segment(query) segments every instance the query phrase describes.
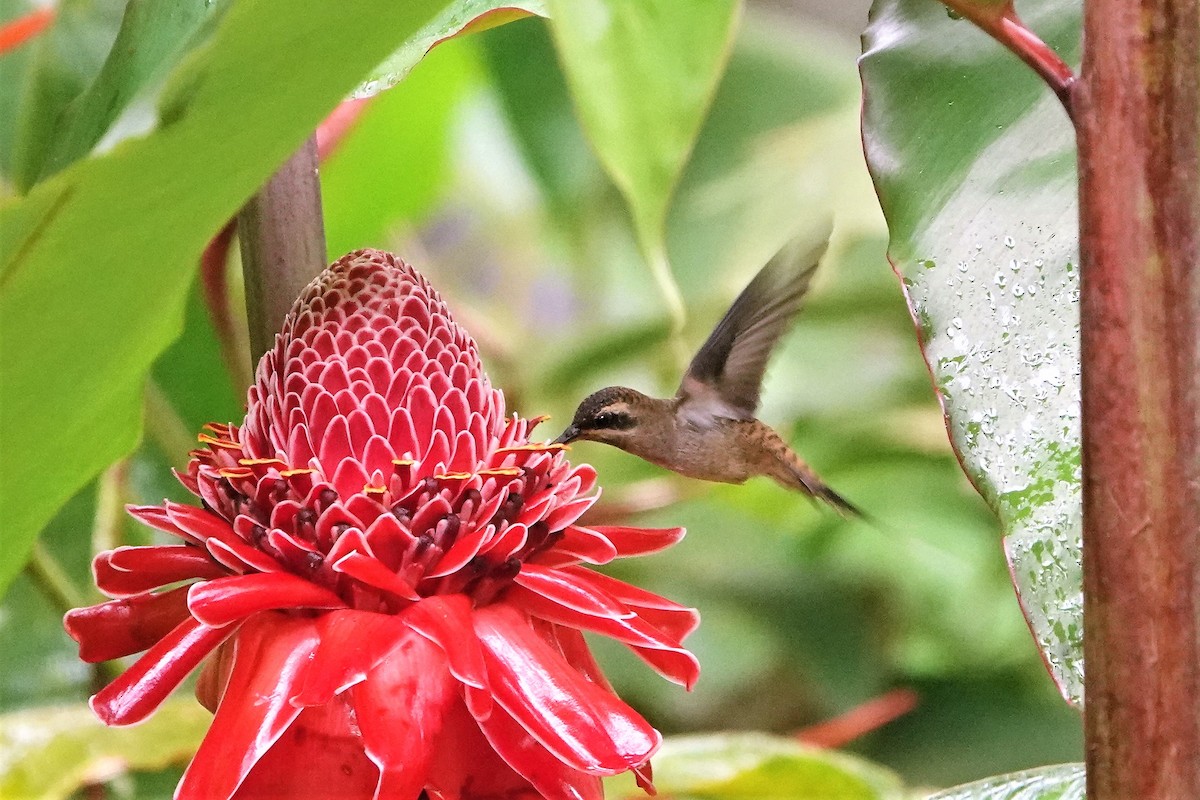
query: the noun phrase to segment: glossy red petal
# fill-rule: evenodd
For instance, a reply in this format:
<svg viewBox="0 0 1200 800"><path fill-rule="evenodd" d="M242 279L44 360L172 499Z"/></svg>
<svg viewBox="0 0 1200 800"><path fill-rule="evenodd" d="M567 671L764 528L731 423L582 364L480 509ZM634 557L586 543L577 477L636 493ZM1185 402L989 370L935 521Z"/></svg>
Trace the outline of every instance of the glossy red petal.
<svg viewBox="0 0 1200 800"><path fill-rule="evenodd" d="M415 636L400 616L352 610L334 610L317 617L315 621L318 639L311 666L292 698L293 704L307 706L322 705L344 690L365 679L373 669L405 640Z"/></svg>
<svg viewBox="0 0 1200 800"><path fill-rule="evenodd" d="M535 558L536 563L548 566L557 566L577 563L581 561L593 564L606 564L618 557L618 550L608 538L594 529L583 526L572 525L565 529L562 536L553 548Z"/></svg>
<svg viewBox="0 0 1200 800"><path fill-rule="evenodd" d="M687 529L681 527L673 528L654 529L620 526L592 526L592 530L608 539L616 548L620 557L629 557L650 554L664 550L676 544L684 538Z"/></svg>
<svg viewBox="0 0 1200 800"><path fill-rule="evenodd" d="M563 570L569 574L585 573L589 582L612 596L637 613L639 617L661 631L668 638L681 642L697 628L700 622L700 614L695 608L687 607L640 588L598 572L577 567L567 567Z"/></svg>
<svg viewBox="0 0 1200 800"><path fill-rule="evenodd" d="M446 667L445 657L439 647L418 635L408 639L373 670L366 681L355 685L350 692L365 751L381 772L375 798L415 798L426 781L428 769L448 705L457 700L454 681Z"/></svg>
<svg viewBox="0 0 1200 800"><path fill-rule="evenodd" d="M98 589L112 597L128 597L180 581L197 578L204 579L220 577L228 574L228 570L213 560L205 550L193 545L122 547L98 554L93 561L93 573Z"/></svg>
<svg viewBox="0 0 1200 800"><path fill-rule="evenodd" d="M106 661L146 650L169 633L189 616L186 604L187 586L159 594L144 594L69 611L64 618L64 626L70 636L80 644L79 653L80 659L89 663Z"/></svg>
<svg viewBox="0 0 1200 800"><path fill-rule="evenodd" d="M589 614L576 608L565 606L517 585L509 591L506 597L508 602L539 618L562 625L603 634L624 643L663 676L690 689L699 677L698 660L677 641L638 617L620 618Z"/></svg>
<svg viewBox="0 0 1200 800"><path fill-rule="evenodd" d="M568 766L529 736L525 729L503 710L499 709L478 724L489 743L507 764L526 779L544 800L603 800L604 794L600 777Z"/></svg>
<svg viewBox="0 0 1200 800"><path fill-rule="evenodd" d="M595 589L590 583L563 569L551 569L533 564L525 564L514 580L520 586L543 597L547 600L588 615L620 619L627 619L635 616L634 612L605 592Z"/></svg>
<svg viewBox="0 0 1200 800"><path fill-rule="evenodd" d="M456 678L466 684L482 689L487 686L487 675L481 647L471 628L471 602L465 595L430 596L405 611L404 619L407 625L440 648L446 656L450 670Z"/></svg>
<svg viewBox="0 0 1200 800"><path fill-rule="evenodd" d="M477 610L473 616L475 630L483 646L491 690L498 704L516 719L522 727L565 764L595 774L617 774L649 758L662 741L659 733L618 697L582 677L545 641L539 637L521 614L508 606L496 605Z"/></svg>
<svg viewBox="0 0 1200 800"><path fill-rule="evenodd" d="M276 572L220 578L192 585L189 590L188 605L191 612L198 620L212 626L225 625L263 611L278 609L321 608L338 608L347 605L340 597L326 589L289 573Z"/></svg>
<svg viewBox="0 0 1200 800"><path fill-rule="evenodd" d="M126 725L136 723L148 717L193 669L218 645L234 632L234 628L210 628L188 617L152 647L128 669L90 699L90 706L100 720L109 725Z"/></svg>
<svg viewBox="0 0 1200 800"><path fill-rule="evenodd" d="M366 584L408 600L418 600L419 596L410 584L375 558L358 551L353 551L335 561L332 566L335 571L341 572Z"/></svg>
<svg viewBox="0 0 1200 800"><path fill-rule="evenodd" d="M302 679L318 641L318 634L313 619L268 612L257 615L242 626L233 642L233 665L211 727L179 784L176 795L179 800L228 800L258 761L274 744L301 712L290 701L295 685ZM290 758L281 767L290 768Z"/></svg>
<svg viewBox="0 0 1200 800"><path fill-rule="evenodd" d="M269 749L262 755L234 794L234 800L373 800L378 782L378 770L364 752L360 735L351 726L352 712L341 696L326 705L304 709Z"/></svg>

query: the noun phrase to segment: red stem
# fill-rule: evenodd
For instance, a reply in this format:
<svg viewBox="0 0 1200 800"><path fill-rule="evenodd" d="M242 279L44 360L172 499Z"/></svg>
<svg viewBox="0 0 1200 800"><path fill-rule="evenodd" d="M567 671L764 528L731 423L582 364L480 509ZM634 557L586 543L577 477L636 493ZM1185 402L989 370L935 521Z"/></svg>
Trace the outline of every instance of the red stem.
<svg viewBox="0 0 1200 800"><path fill-rule="evenodd" d="M253 380L248 364L244 335L239 335L238 323L231 307L228 274L228 255L236 229L235 221L230 220L209 243L202 254L200 268L200 279L204 299L217 338L221 356L238 392L243 389Z"/></svg>
<svg viewBox="0 0 1200 800"><path fill-rule="evenodd" d="M1200 326L1200 60L1200 0L1090 0L1085 4L1084 53L1077 99L1080 168L1084 546L1085 715L1088 797L1092 800L1174 800L1200 797Z"/></svg>
<svg viewBox="0 0 1200 800"><path fill-rule="evenodd" d="M0 26L0 55L14 49L35 37L47 28L55 18L55 8L46 8L31 12L8 22Z"/></svg>
<svg viewBox="0 0 1200 800"><path fill-rule="evenodd" d="M941 0L945 6L970 21L1002 44L1033 69L1054 92L1071 119L1075 119L1074 102L1072 98L1076 77L1073 71L1051 48L1026 26L1017 14L1011 1L999 6L974 0Z"/></svg>
<svg viewBox="0 0 1200 800"><path fill-rule="evenodd" d="M831 749L840 748L866 734L878 729L915 709L919 703L919 695L911 689L898 688L867 701L834 718L807 727L796 733L796 739L806 744Z"/></svg>

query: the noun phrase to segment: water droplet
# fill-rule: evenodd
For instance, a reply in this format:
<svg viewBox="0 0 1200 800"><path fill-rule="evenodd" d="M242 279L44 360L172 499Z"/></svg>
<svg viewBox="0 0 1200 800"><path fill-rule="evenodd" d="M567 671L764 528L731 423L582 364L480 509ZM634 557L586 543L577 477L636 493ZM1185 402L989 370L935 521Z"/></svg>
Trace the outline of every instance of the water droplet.
<svg viewBox="0 0 1200 800"><path fill-rule="evenodd" d="M1010 249L1015 247L1015 239L1011 236L1005 236L1003 241L1005 246Z"/></svg>
<svg viewBox="0 0 1200 800"><path fill-rule="evenodd" d="M955 20L959 20L963 19L963 15L960 13L950 8L946 8L947 16L951 19Z"/></svg>
<svg viewBox="0 0 1200 800"><path fill-rule="evenodd" d="M1006 274L1002 272L997 272L994 281L997 286L1002 289L1006 287L1008 282L1008 278Z"/></svg>

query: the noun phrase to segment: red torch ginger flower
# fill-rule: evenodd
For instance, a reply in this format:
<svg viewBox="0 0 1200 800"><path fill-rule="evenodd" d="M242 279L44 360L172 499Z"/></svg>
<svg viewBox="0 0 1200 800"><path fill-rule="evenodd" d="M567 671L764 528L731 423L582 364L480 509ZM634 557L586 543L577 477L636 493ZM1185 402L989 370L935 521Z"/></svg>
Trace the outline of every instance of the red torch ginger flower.
<svg viewBox="0 0 1200 800"><path fill-rule="evenodd" d="M305 290L258 369L243 426L211 425L181 480L203 503L131 507L138 520L180 538L180 544L118 548L95 558L95 581L114 600L68 613L65 624L88 662L147 652L91 700L102 721L119 726L143 720L207 656L197 694L216 716L177 790L179 798L418 798L601 798L600 777L633 770L645 787L659 733L611 691L581 633L594 631L622 641L663 676L690 687L698 675L697 661L680 643L699 621L695 611L583 567L667 548L684 531L579 525L578 518L595 502L593 468L568 464L560 446L529 442L533 421L505 416L502 393L489 386L474 343L423 277L388 253L361 250L336 262Z"/></svg>

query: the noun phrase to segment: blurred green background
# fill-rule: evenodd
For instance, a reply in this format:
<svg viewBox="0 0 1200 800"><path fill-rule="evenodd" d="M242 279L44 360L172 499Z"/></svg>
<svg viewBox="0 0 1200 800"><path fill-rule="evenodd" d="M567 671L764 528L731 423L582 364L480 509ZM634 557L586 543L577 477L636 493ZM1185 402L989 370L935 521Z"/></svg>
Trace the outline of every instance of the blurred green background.
<svg viewBox="0 0 1200 800"><path fill-rule="evenodd" d="M880 521L878 526L848 522L762 480L739 487L703 485L666 474L623 453L583 442L571 458L596 464L605 492L594 513L646 525L687 525L689 536L668 553L617 565L620 576L702 610L703 625L689 641L704 669L692 694L665 683L621 648L595 643L619 691L666 733L754 729L788 734L844 713L894 688L912 688L919 697L916 709L847 747L897 771L913 786L942 786L1036 765L1082 758L1080 718L1062 702L1041 664L1010 585L996 522L964 479L949 446L900 287L885 258L887 235L863 162L858 133L857 33L866 13L817 17L786 4L750 3L707 121L671 207L667 236L671 262L689 310L683 346L694 349L754 271L785 241L834 219L834 239L806 310L772 362L761 416L782 431L835 488ZM544 21L529 19L441 45L400 85L378 97L322 171L330 256L367 245L393 250L428 275L479 342L492 379L522 415L552 414L540 435L554 437L586 393L618 382L657 394L673 391L679 374L663 302L639 255L624 202L591 153L577 122ZM137 453L64 507L41 540L67 572L56 597L22 575L0 603L0 710L84 701L96 679L59 626L64 602L92 601L88 564L94 541L139 543L152 536L117 511L119 503L187 499L171 476L204 421L239 421L244 402L225 366L197 287L182 337L158 362L148 394L147 438ZM170 795L170 774L118 785L129 796Z"/></svg>

